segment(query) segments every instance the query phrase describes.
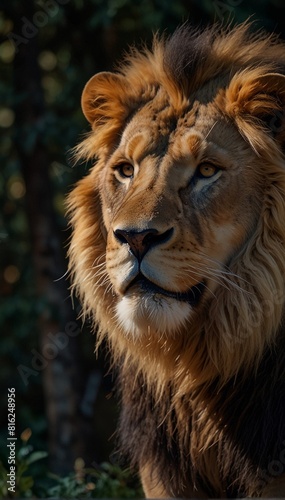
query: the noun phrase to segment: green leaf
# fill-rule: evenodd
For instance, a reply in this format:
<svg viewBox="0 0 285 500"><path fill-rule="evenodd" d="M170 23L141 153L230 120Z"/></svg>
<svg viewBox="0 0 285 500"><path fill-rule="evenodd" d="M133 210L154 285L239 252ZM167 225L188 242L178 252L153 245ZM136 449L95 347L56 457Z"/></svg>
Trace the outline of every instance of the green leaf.
<svg viewBox="0 0 285 500"><path fill-rule="evenodd" d="M34 481L32 477L30 476L25 476L27 477L22 477L19 481L17 485L17 487L19 491L19 493L24 493L31 489L33 487L34 483Z"/></svg>
<svg viewBox="0 0 285 500"><path fill-rule="evenodd" d="M31 455L25 459L25 460L28 465L42 459L47 457L48 455L48 453L44 451L36 451L32 453L31 454Z"/></svg>
<svg viewBox="0 0 285 500"><path fill-rule="evenodd" d="M26 461L23 460L17 464L17 477L20 478L23 474L25 472L28 470L28 466L26 462Z"/></svg>

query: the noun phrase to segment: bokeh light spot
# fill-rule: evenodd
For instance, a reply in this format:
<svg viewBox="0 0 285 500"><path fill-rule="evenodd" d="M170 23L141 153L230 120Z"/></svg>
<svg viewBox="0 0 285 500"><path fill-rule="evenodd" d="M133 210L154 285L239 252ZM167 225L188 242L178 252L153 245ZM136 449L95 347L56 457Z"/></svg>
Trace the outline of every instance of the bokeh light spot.
<svg viewBox="0 0 285 500"><path fill-rule="evenodd" d="M16 283L19 279L20 275L19 269L14 265L8 265L4 270L4 278L7 283L12 284Z"/></svg>
<svg viewBox="0 0 285 500"><path fill-rule="evenodd" d="M22 179L13 177L15 178L13 178L11 179L9 185L9 190L11 197L15 199L19 199L23 197L24 196L26 192L25 185Z"/></svg>
<svg viewBox="0 0 285 500"><path fill-rule="evenodd" d="M9 127L14 123L15 115L12 109L8 108L1 108L0 111L0 127L4 128L8 128Z"/></svg>
<svg viewBox="0 0 285 500"><path fill-rule="evenodd" d="M14 60L15 54L15 48L11 42L9 41L4 41L0 46L0 58L3 62L8 64L12 62Z"/></svg>
<svg viewBox="0 0 285 500"><path fill-rule="evenodd" d="M41 52L38 59L40 67L44 70L47 71L51 71L55 69L57 65L57 58L55 54L53 52L49 51L44 51L42 52Z"/></svg>

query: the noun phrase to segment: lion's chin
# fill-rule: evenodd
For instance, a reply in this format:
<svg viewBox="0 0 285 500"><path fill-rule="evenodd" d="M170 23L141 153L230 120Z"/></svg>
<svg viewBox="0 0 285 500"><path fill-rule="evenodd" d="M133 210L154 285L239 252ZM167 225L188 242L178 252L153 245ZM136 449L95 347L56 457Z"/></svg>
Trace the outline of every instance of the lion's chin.
<svg viewBox="0 0 285 500"><path fill-rule="evenodd" d="M172 298L166 297L156 294L146 294L142 295L138 293L125 296L119 300L116 306L116 318L119 325L126 334L135 337L152 333L172 335L179 331L189 318L193 309L190 304L183 302L179 302Z"/></svg>

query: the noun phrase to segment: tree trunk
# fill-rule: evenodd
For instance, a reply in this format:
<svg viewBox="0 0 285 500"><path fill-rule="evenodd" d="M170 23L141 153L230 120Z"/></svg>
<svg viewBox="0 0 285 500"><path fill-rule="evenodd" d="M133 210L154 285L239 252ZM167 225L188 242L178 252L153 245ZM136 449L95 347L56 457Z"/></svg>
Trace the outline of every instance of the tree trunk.
<svg viewBox="0 0 285 500"><path fill-rule="evenodd" d="M16 146L26 187L26 207L29 226L37 292L45 305L39 317L39 345L40 355L37 362L41 371L49 434L50 469L62 474L69 472L73 467L75 458L79 456L85 458L87 446L93 438L91 424L79 413L81 380L79 350L80 323L76 319L69 296L68 285L66 278L55 281L65 275L66 267L62 245L62 239L57 226L55 213L53 207L53 196L49 171L49 157L41 138L45 132L45 109L38 58L37 32L18 45L14 65L14 86L18 102L15 109L17 127ZM10 14L14 21L13 33L23 36L23 16L32 23L34 14L34 0L24 0L22 7L19 1L18 6ZM32 27L26 33L32 33Z"/></svg>

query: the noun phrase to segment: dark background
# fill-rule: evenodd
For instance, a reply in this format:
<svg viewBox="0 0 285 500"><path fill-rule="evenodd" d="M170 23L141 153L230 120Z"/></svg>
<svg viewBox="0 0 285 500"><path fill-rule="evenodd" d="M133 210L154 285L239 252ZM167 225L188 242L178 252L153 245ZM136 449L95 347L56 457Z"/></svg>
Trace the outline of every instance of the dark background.
<svg viewBox="0 0 285 500"><path fill-rule="evenodd" d="M158 30L171 33L177 25L189 19L193 24L202 26L210 22L241 22L251 16L257 27L276 32L285 38L285 0L136 0L1 0L0 5L0 96L0 305L0 331L1 373L0 460L0 494L5 491L5 468L7 464L7 388L16 388L16 423L17 447L21 460L42 449L49 454L34 471L35 476L47 477L49 471L65 476L74 470L74 463L80 456L86 465L94 466L106 460L117 461L112 455L114 440L109 440L115 429L117 414L111 375L107 375L108 361L103 348L98 358L93 354L95 341L88 324L81 325L79 304L70 300L69 284L66 275L66 249L69 233L66 225L64 200L71 187L88 169L87 165L72 166L69 151L89 128L80 110L80 96L85 83L95 72L112 69L129 44L150 41L153 33ZM20 491L30 496L32 483Z"/></svg>

